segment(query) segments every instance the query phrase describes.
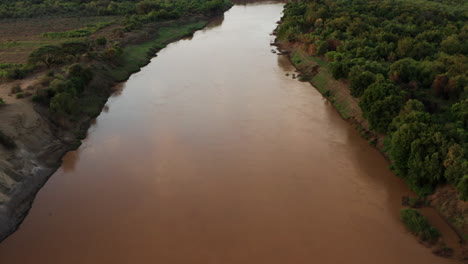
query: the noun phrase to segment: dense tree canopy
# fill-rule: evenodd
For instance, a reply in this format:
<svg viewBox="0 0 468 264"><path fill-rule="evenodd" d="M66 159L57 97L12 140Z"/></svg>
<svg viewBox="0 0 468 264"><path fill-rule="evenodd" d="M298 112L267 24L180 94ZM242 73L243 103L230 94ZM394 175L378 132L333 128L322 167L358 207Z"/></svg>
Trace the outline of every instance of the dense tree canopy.
<svg viewBox="0 0 468 264"><path fill-rule="evenodd" d="M393 170L406 180L415 191L422 195L430 193L437 184L449 182L457 187L462 198L468 199L468 22L468 2L461 0L417 0L413 1L397 0L304 0L287 3L277 37L284 41L299 42L317 55L325 54L331 74L337 79L349 79L351 94L359 98L363 116L368 119L371 129L386 134L386 149L392 161Z"/></svg>

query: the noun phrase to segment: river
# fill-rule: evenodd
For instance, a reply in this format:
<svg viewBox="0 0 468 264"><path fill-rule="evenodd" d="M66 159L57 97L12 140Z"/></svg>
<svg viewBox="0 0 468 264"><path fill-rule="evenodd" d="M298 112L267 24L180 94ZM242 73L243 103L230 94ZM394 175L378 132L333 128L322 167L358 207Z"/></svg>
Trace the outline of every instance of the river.
<svg viewBox="0 0 468 264"><path fill-rule="evenodd" d="M272 32L281 16L282 3L263 2L254 4L238 5L192 37L171 44L138 73L134 74L109 100L104 110L89 130L88 136L79 149L66 155L62 166L39 193L28 216L18 231L0 245L0 263L11 264L155 263L174 264L248 264L357 263L361 264L448 263L453 261L435 256L406 231L399 218L401 196L412 194L405 185L387 169L388 162L356 132L313 87L285 75L295 71L286 57L271 53Z"/></svg>

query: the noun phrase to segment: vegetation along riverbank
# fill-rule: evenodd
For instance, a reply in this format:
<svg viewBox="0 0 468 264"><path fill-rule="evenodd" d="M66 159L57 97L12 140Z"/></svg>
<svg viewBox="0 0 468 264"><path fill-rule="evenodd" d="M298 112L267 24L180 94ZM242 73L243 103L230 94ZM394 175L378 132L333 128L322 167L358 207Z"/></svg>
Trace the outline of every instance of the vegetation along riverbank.
<svg viewBox="0 0 468 264"><path fill-rule="evenodd" d="M466 242L468 235L468 118L468 49L467 2L454 0L434 1L425 0L411 1L345 1L314 0L290 2L286 5L283 18L276 31L277 37L276 43L283 52L288 54L292 62L301 73L299 77L302 81L309 81L332 102L344 118L352 121L360 132L390 160L393 172L405 180L419 198L411 198L410 206L419 207L428 204L436 209L457 232L465 249L461 257L467 259ZM402 219L412 232L416 234L423 240L434 240L438 235L416 210L402 210ZM405 204L410 200L404 198Z"/></svg>
<svg viewBox="0 0 468 264"><path fill-rule="evenodd" d="M195 31L204 27L210 19L220 15L232 6L230 2L222 0L186 0L164 1L156 0L134 1L61 1L0 1L0 41L0 139L0 242L13 232L26 215L37 192L61 163L62 156L68 151L76 148L84 137L92 119L99 114L117 82L123 81L150 61L156 52L172 41L191 35Z"/></svg>

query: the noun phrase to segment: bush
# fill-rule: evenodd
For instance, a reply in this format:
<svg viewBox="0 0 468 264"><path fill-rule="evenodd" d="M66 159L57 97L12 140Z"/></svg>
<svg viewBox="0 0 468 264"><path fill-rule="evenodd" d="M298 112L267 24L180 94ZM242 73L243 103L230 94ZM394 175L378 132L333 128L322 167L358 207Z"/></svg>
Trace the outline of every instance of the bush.
<svg viewBox="0 0 468 264"><path fill-rule="evenodd" d="M38 94L36 94L32 96L32 101L35 103L45 104L46 100L47 99L42 96Z"/></svg>
<svg viewBox="0 0 468 264"><path fill-rule="evenodd" d="M0 106L5 104L4 100L0 97Z"/></svg>
<svg viewBox="0 0 468 264"><path fill-rule="evenodd" d="M21 99L27 97L28 93L22 92L20 92L15 95L15 96L17 99Z"/></svg>
<svg viewBox="0 0 468 264"><path fill-rule="evenodd" d="M45 87L50 85L48 84L50 84L52 80L54 80L53 76L50 76L48 73L47 75L43 75L40 79L39 77L39 81L38 83Z"/></svg>
<svg viewBox="0 0 468 264"><path fill-rule="evenodd" d="M62 93L58 93L51 99L50 104L50 110L53 114L57 114L61 115L66 114L73 115L76 111L78 109L76 100L71 94L64 92Z"/></svg>
<svg viewBox="0 0 468 264"><path fill-rule="evenodd" d="M82 41L69 41L71 42L66 42L61 44L61 48L62 48L64 53L75 57L79 55L83 54L89 49L88 44Z"/></svg>
<svg viewBox="0 0 468 264"><path fill-rule="evenodd" d="M107 43L107 39L103 36L101 36L96 39L96 44L100 46L105 46Z"/></svg>
<svg viewBox="0 0 468 264"><path fill-rule="evenodd" d="M437 242L440 236L440 234L438 230L430 225L426 218L417 211L413 209L406 208L401 210L400 217L403 222L407 228L421 240L426 242L433 243Z"/></svg>

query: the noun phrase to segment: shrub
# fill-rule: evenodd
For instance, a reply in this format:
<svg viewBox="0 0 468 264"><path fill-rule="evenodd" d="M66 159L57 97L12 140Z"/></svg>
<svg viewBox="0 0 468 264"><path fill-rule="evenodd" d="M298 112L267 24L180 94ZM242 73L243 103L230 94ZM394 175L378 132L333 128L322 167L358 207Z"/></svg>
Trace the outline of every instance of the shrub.
<svg viewBox="0 0 468 264"><path fill-rule="evenodd" d="M35 103L45 103L45 101L46 101L44 97L38 94L36 94L32 96L32 101Z"/></svg>
<svg viewBox="0 0 468 264"><path fill-rule="evenodd" d="M53 76L49 76L49 74L45 75L43 75L39 80L39 84L40 84L45 87L49 85L50 84L52 80L54 80Z"/></svg>
<svg viewBox="0 0 468 264"><path fill-rule="evenodd" d="M61 44L61 48L63 49L63 52L67 54L75 57L79 55L84 54L88 49L88 44L82 41L69 41L71 42L66 42Z"/></svg>
<svg viewBox="0 0 468 264"><path fill-rule="evenodd" d="M107 43L107 39L103 36L101 36L96 39L96 44L100 46L105 46Z"/></svg>
<svg viewBox="0 0 468 264"><path fill-rule="evenodd" d="M49 85L49 89L53 90L55 92L64 92L67 88L67 82L61 79L55 79L51 81Z"/></svg>
<svg viewBox="0 0 468 264"><path fill-rule="evenodd" d="M421 240L426 242L433 243L437 242L437 241L440 236L440 234L438 230L430 225L426 218L417 211L413 209L406 208L401 210L400 215L401 219L407 228Z"/></svg>
<svg viewBox="0 0 468 264"><path fill-rule="evenodd" d="M76 112L77 108L77 101L71 94L64 92L62 93L58 93L51 99L50 104L50 111L54 114L72 114Z"/></svg>
<svg viewBox="0 0 468 264"><path fill-rule="evenodd" d="M4 100L0 97L0 106L5 104Z"/></svg>
<svg viewBox="0 0 468 264"><path fill-rule="evenodd" d="M28 95L24 92L21 92L17 93L15 97L18 99L20 99L25 97Z"/></svg>

